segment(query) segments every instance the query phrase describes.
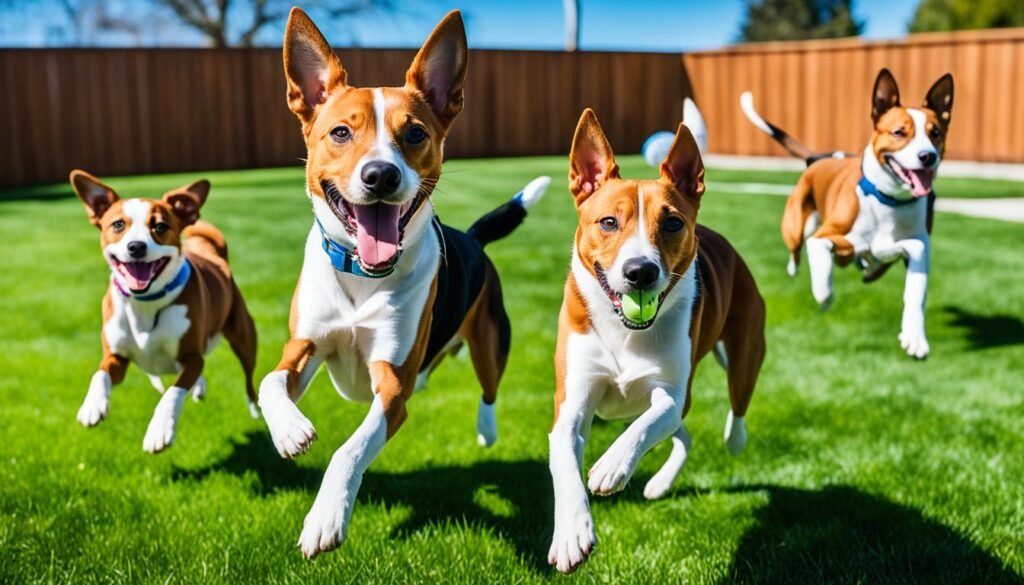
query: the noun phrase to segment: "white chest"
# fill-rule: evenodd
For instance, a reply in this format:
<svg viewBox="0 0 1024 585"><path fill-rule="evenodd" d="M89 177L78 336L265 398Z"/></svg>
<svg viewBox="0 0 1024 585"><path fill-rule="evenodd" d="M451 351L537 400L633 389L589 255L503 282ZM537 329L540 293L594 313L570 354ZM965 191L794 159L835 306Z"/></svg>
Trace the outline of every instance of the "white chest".
<svg viewBox="0 0 1024 585"><path fill-rule="evenodd" d="M127 357L148 374L161 375L176 374L179 368L178 357L180 340L190 328L191 322L188 316L188 307L183 304L172 304L160 309L149 310L132 306L125 299L114 297L114 313L104 325L103 333L112 352Z"/></svg>
<svg viewBox="0 0 1024 585"><path fill-rule="evenodd" d="M864 195L858 186L859 213L851 232L855 246L860 241L868 248L876 248L889 245L903 239L925 237L926 231L927 199L922 198L909 205L894 207L883 204L873 197Z"/></svg>

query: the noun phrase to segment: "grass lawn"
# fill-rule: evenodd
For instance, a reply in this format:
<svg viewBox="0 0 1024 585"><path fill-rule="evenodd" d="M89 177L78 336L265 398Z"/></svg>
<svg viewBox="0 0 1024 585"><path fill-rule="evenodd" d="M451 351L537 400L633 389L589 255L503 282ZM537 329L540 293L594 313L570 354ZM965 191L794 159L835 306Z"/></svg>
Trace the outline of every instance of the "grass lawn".
<svg viewBox="0 0 1024 585"><path fill-rule="evenodd" d="M311 451L294 462L278 458L263 422L248 418L238 365L225 344L207 360L208 399L186 405L175 445L157 457L142 452L141 440L158 397L137 368L113 391L110 417L94 430L80 427L74 417L99 359L100 304L108 273L82 206L65 186L0 194L0 233L4 234L0 334L0 581L119 582L532 582L560 580L545 564L552 528L552 492L546 461L557 315L576 220L565 185L566 160L556 157L449 162L434 201L444 221L463 228L540 173L552 174L555 184L518 233L488 248L501 273L513 329L513 350L498 402L500 441L489 451L475 445L475 407L480 393L468 360L447 360L410 404L410 419L367 473L344 547L307 563L294 545L328 459L361 420L366 407L339 399L326 376L317 377L301 405L320 433ZM672 492L662 501L646 502L641 487L669 453L666 444L649 453L625 493L592 502L600 542L593 558L572 579L580 582L805 583L1020 583L1024 574L1024 468L1022 366L1024 362L1024 242L1020 225L940 214L936 222L928 323L932 354L926 362L911 361L898 346L903 269L868 287L852 269L837 274L835 307L826 315L816 311L806 278L788 279L778 225L784 198L728 193L729 181L767 182L764 173L711 172L700 219L729 237L751 267L768 304L768 356L748 418L750 440L746 452L733 459L721 442L727 402L724 374L711 359L698 370L688 427L695 440L692 455ZM287 313L310 218L301 169L208 173L214 188L203 214L227 233L235 271L260 332L259 377L275 365L287 333ZM123 196L153 196L197 177L192 174L110 179ZM588 468L622 430L622 423L596 424L586 457ZM622 157L625 176L653 176L637 157ZM939 195L969 195L980 182L948 182Z"/></svg>

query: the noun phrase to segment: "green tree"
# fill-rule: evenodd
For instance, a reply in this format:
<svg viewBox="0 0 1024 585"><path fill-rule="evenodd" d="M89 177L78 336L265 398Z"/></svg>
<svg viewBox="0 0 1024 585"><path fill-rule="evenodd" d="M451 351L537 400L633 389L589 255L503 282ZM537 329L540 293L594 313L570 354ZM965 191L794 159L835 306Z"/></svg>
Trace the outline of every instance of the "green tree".
<svg viewBox="0 0 1024 585"><path fill-rule="evenodd" d="M854 19L851 9L851 0L746 0L746 17L741 26L739 37L740 42L756 42L786 40L799 40L846 37L859 35L864 24Z"/></svg>
<svg viewBox="0 0 1024 585"><path fill-rule="evenodd" d="M922 0L909 27L910 32L926 32L992 28L1015 27L1024 26L1024 1L1020 0Z"/></svg>

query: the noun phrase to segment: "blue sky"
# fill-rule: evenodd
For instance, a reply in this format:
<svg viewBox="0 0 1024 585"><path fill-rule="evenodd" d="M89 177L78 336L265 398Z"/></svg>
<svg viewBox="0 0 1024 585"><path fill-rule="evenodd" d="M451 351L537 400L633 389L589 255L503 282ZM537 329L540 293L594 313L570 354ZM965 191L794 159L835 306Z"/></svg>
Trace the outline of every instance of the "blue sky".
<svg viewBox="0 0 1024 585"><path fill-rule="evenodd" d="M470 46L480 48L558 49L563 46L562 0L519 0L505 1L471 0L400 0L401 9L387 14L370 14L348 19L343 25L324 26L324 32L334 45L417 47L443 14L454 8L461 8L466 14ZM672 52L716 48L733 43L743 17L743 0L652 0L631 2L604 0L583 0L581 48L585 50L631 50ZM19 10L0 10L0 46L36 46L61 43L62 35L59 31L63 18L54 0L38 0ZM903 36L919 0L854 0L855 16L866 22L864 36L868 38L891 38ZM202 43L199 37L176 26L169 19L145 34L144 44L193 46ZM123 46L140 44L139 38L120 35L107 35L92 40L95 44ZM262 45L279 45L283 24L279 23L264 30L259 39ZM147 0L112 0L114 12L138 10Z"/></svg>

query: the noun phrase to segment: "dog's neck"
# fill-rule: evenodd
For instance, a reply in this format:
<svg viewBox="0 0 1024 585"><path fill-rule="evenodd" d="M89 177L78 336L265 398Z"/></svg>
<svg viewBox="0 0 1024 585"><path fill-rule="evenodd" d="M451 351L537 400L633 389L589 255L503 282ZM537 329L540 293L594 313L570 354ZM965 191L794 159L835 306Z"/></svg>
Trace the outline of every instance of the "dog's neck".
<svg viewBox="0 0 1024 585"><path fill-rule="evenodd" d="M880 192L893 198L903 200L911 198L910 187L900 180L878 160L871 144L868 144L864 151L862 159L862 173Z"/></svg>
<svg viewBox="0 0 1024 585"><path fill-rule="evenodd" d="M183 254L179 254L175 259L171 260L158 278L154 280L146 293L133 293L118 278L117 274L112 272L110 281L111 295L115 297L115 307L122 307L129 317L143 330L151 329L155 324L158 313L176 300L184 289L188 279L181 282L175 282L186 268L186 260Z"/></svg>

